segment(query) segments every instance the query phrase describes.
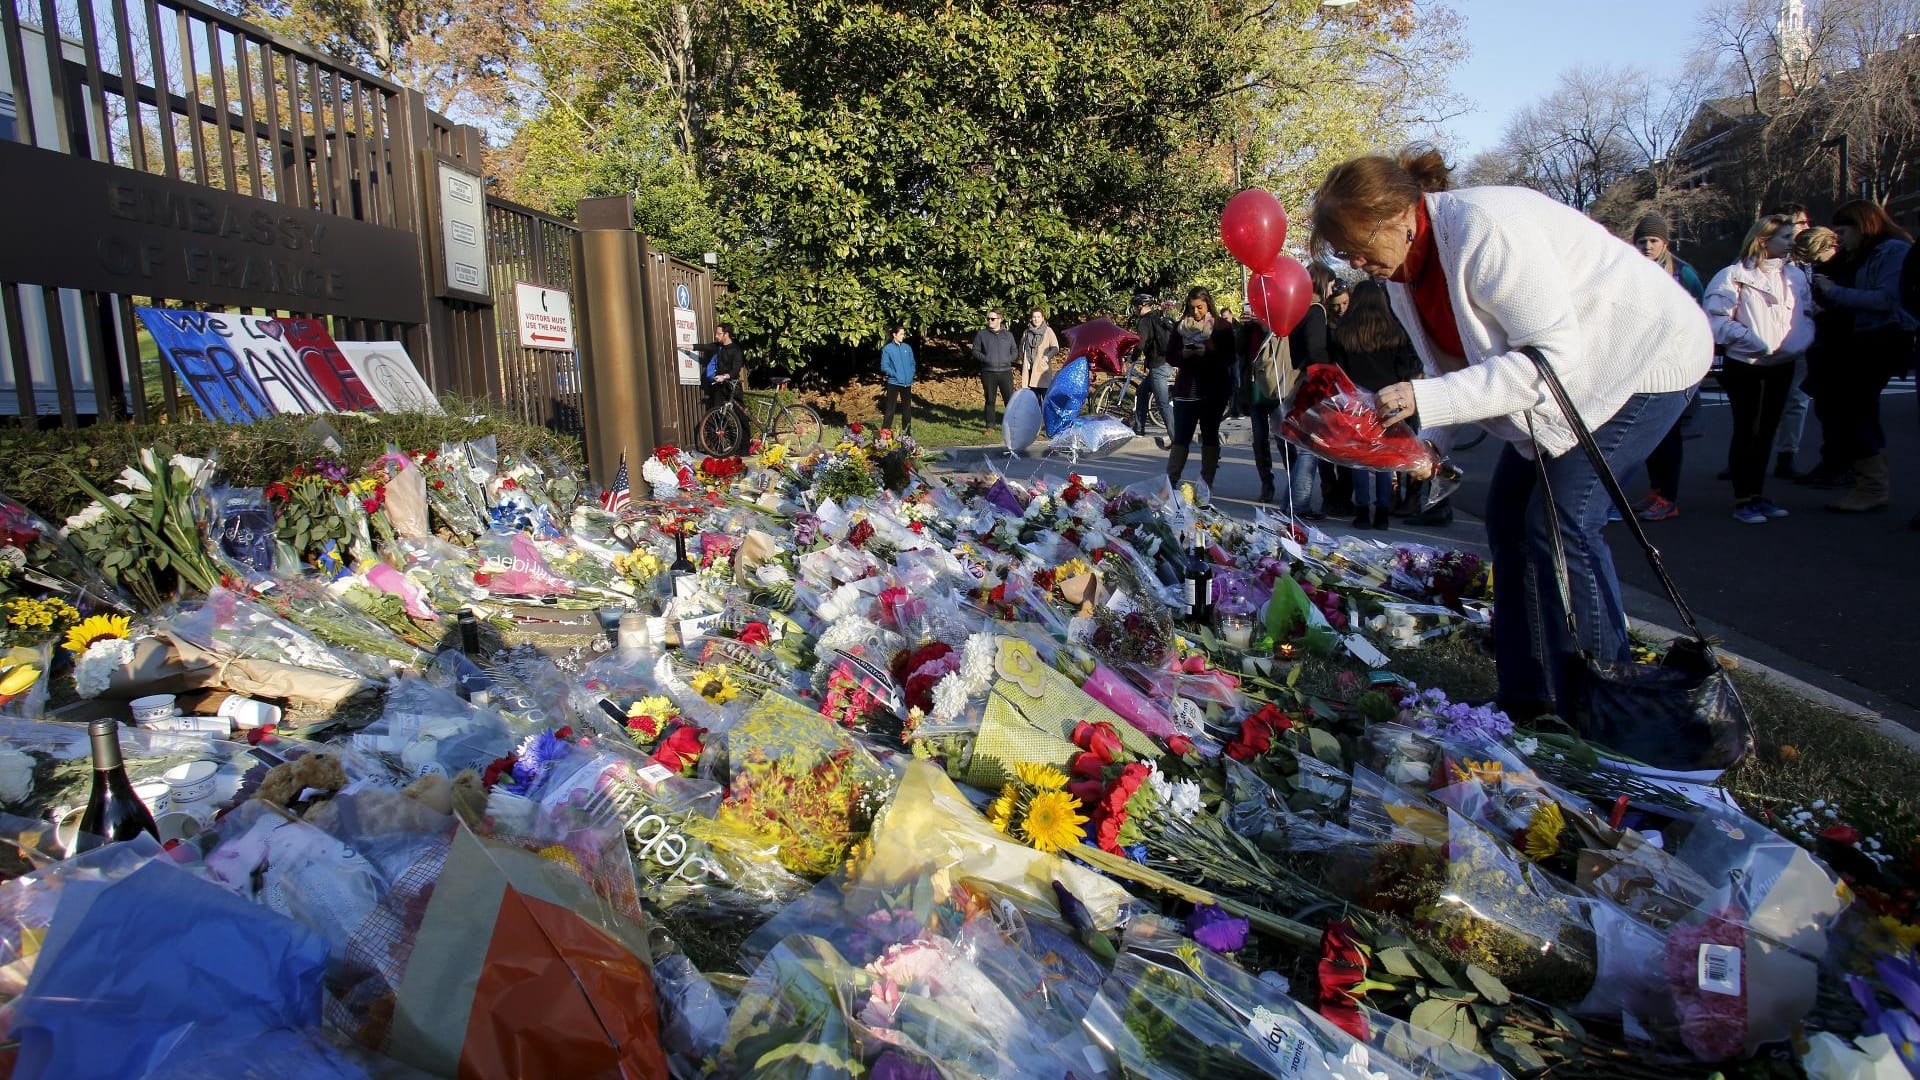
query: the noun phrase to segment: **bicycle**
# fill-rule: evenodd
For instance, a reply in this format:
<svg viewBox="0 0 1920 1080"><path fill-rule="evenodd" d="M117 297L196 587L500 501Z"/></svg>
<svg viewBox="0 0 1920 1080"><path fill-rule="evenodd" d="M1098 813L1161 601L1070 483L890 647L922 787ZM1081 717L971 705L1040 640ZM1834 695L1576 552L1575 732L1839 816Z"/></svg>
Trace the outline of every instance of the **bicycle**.
<svg viewBox="0 0 1920 1080"><path fill-rule="evenodd" d="M1147 382L1149 377L1130 363L1122 373L1108 376L1090 394L1089 410L1092 415L1102 415L1119 419L1131 426L1135 421L1138 395L1143 392L1148 395L1148 423L1169 431L1168 418L1162 414L1160 404Z"/></svg>
<svg viewBox="0 0 1920 1080"><path fill-rule="evenodd" d="M728 399L703 414L696 433L698 447L709 456L729 456L741 453L754 432L800 453L809 453L818 447L825 427L819 415L812 407L798 402L786 403L781 399L791 380L783 377L774 380L771 394L747 402L737 382L730 388Z"/></svg>

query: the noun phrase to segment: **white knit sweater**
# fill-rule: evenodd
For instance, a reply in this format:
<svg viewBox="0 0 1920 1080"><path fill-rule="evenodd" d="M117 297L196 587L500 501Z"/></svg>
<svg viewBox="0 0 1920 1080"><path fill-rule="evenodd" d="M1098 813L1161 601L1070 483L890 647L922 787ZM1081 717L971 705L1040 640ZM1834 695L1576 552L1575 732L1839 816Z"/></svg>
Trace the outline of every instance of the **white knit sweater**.
<svg viewBox="0 0 1920 1080"><path fill-rule="evenodd" d="M1546 356L1590 430L1602 426L1633 394L1685 390L1697 384L1710 367L1714 340L1705 314L1671 275L1583 214L1528 189L1485 186L1426 195L1426 204L1468 365L1447 374L1437 365L1435 348L1420 321L1408 286L1388 283L1394 310L1410 335L1428 377L1413 383L1422 428L1480 422L1488 431L1531 452L1526 420L1530 412L1540 444L1554 457L1576 447L1577 440L1522 347L1535 346Z"/></svg>

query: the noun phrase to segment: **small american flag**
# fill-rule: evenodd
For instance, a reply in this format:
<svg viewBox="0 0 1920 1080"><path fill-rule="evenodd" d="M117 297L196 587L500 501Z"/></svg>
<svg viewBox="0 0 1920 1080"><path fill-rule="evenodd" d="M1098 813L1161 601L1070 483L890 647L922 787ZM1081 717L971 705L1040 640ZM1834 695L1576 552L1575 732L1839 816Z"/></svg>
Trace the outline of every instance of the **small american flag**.
<svg viewBox="0 0 1920 1080"><path fill-rule="evenodd" d="M624 511L630 503L630 481L626 455L624 450L611 488L602 493L601 498L602 507L610 512L617 513Z"/></svg>

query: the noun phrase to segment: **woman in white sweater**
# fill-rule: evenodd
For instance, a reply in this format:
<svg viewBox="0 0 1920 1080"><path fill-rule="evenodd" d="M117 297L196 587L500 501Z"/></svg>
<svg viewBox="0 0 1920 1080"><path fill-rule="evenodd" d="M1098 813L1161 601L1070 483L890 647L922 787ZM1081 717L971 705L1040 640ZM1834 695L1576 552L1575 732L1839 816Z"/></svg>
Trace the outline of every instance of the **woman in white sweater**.
<svg viewBox="0 0 1920 1080"><path fill-rule="evenodd" d="M1793 385L1795 366L1813 340L1811 283L1803 270L1785 260L1798 230L1789 216L1775 215L1761 218L1749 232L1741 248L1741 259L1716 274L1701 301L1726 360L1719 380L1728 395L1733 427L1728 466L1735 495L1734 519L1751 525L1788 515L1762 495L1768 456Z"/></svg>
<svg viewBox="0 0 1920 1080"><path fill-rule="evenodd" d="M1530 190L1495 187L1448 191L1448 169L1438 152L1410 150L1396 159L1372 155L1332 169L1316 196L1312 213L1315 246L1387 282L1396 312L1412 338L1426 377L1387 387L1377 397L1388 422L1418 414L1423 431L1474 422L1508 443L1493 473L1486 517L1495 592L1494 642L1502 706L1518 720L1557 710L1568 662L1583 653L1603 663L1628 659L1627 623L1610 550L1602 536L1609 496L1523 347L1537 348L1551 364L1616 475L1643 461L1676 419L1712 360L1712 335L1702 311L1670 275L1584 215ZM1576 639L1571 638L1552 563L1551 535L1534 463L1535 446L1544 451L1565 550Z"/></svg>

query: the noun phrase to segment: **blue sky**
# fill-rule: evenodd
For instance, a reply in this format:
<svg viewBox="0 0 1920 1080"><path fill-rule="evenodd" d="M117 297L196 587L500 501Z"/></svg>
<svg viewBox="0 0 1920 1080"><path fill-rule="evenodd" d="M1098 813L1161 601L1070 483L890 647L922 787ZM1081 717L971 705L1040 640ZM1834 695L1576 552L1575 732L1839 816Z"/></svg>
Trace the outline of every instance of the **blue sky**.
<svg viewBox="0 0 1920 1080"><path fill-rule="evenodd" d="M1454 5L1466 20L1465 35L1471 54L1455 68L1451 84L1467 101L1471 111L1443 125L1442 131L1456 142L1460 161L1495 144L1509 116L1549 91L1561 71L1577 65L1644 67L1658 76L1676 73L1694 40L1697 16L1708 0L1455 0Z"/></svg>

